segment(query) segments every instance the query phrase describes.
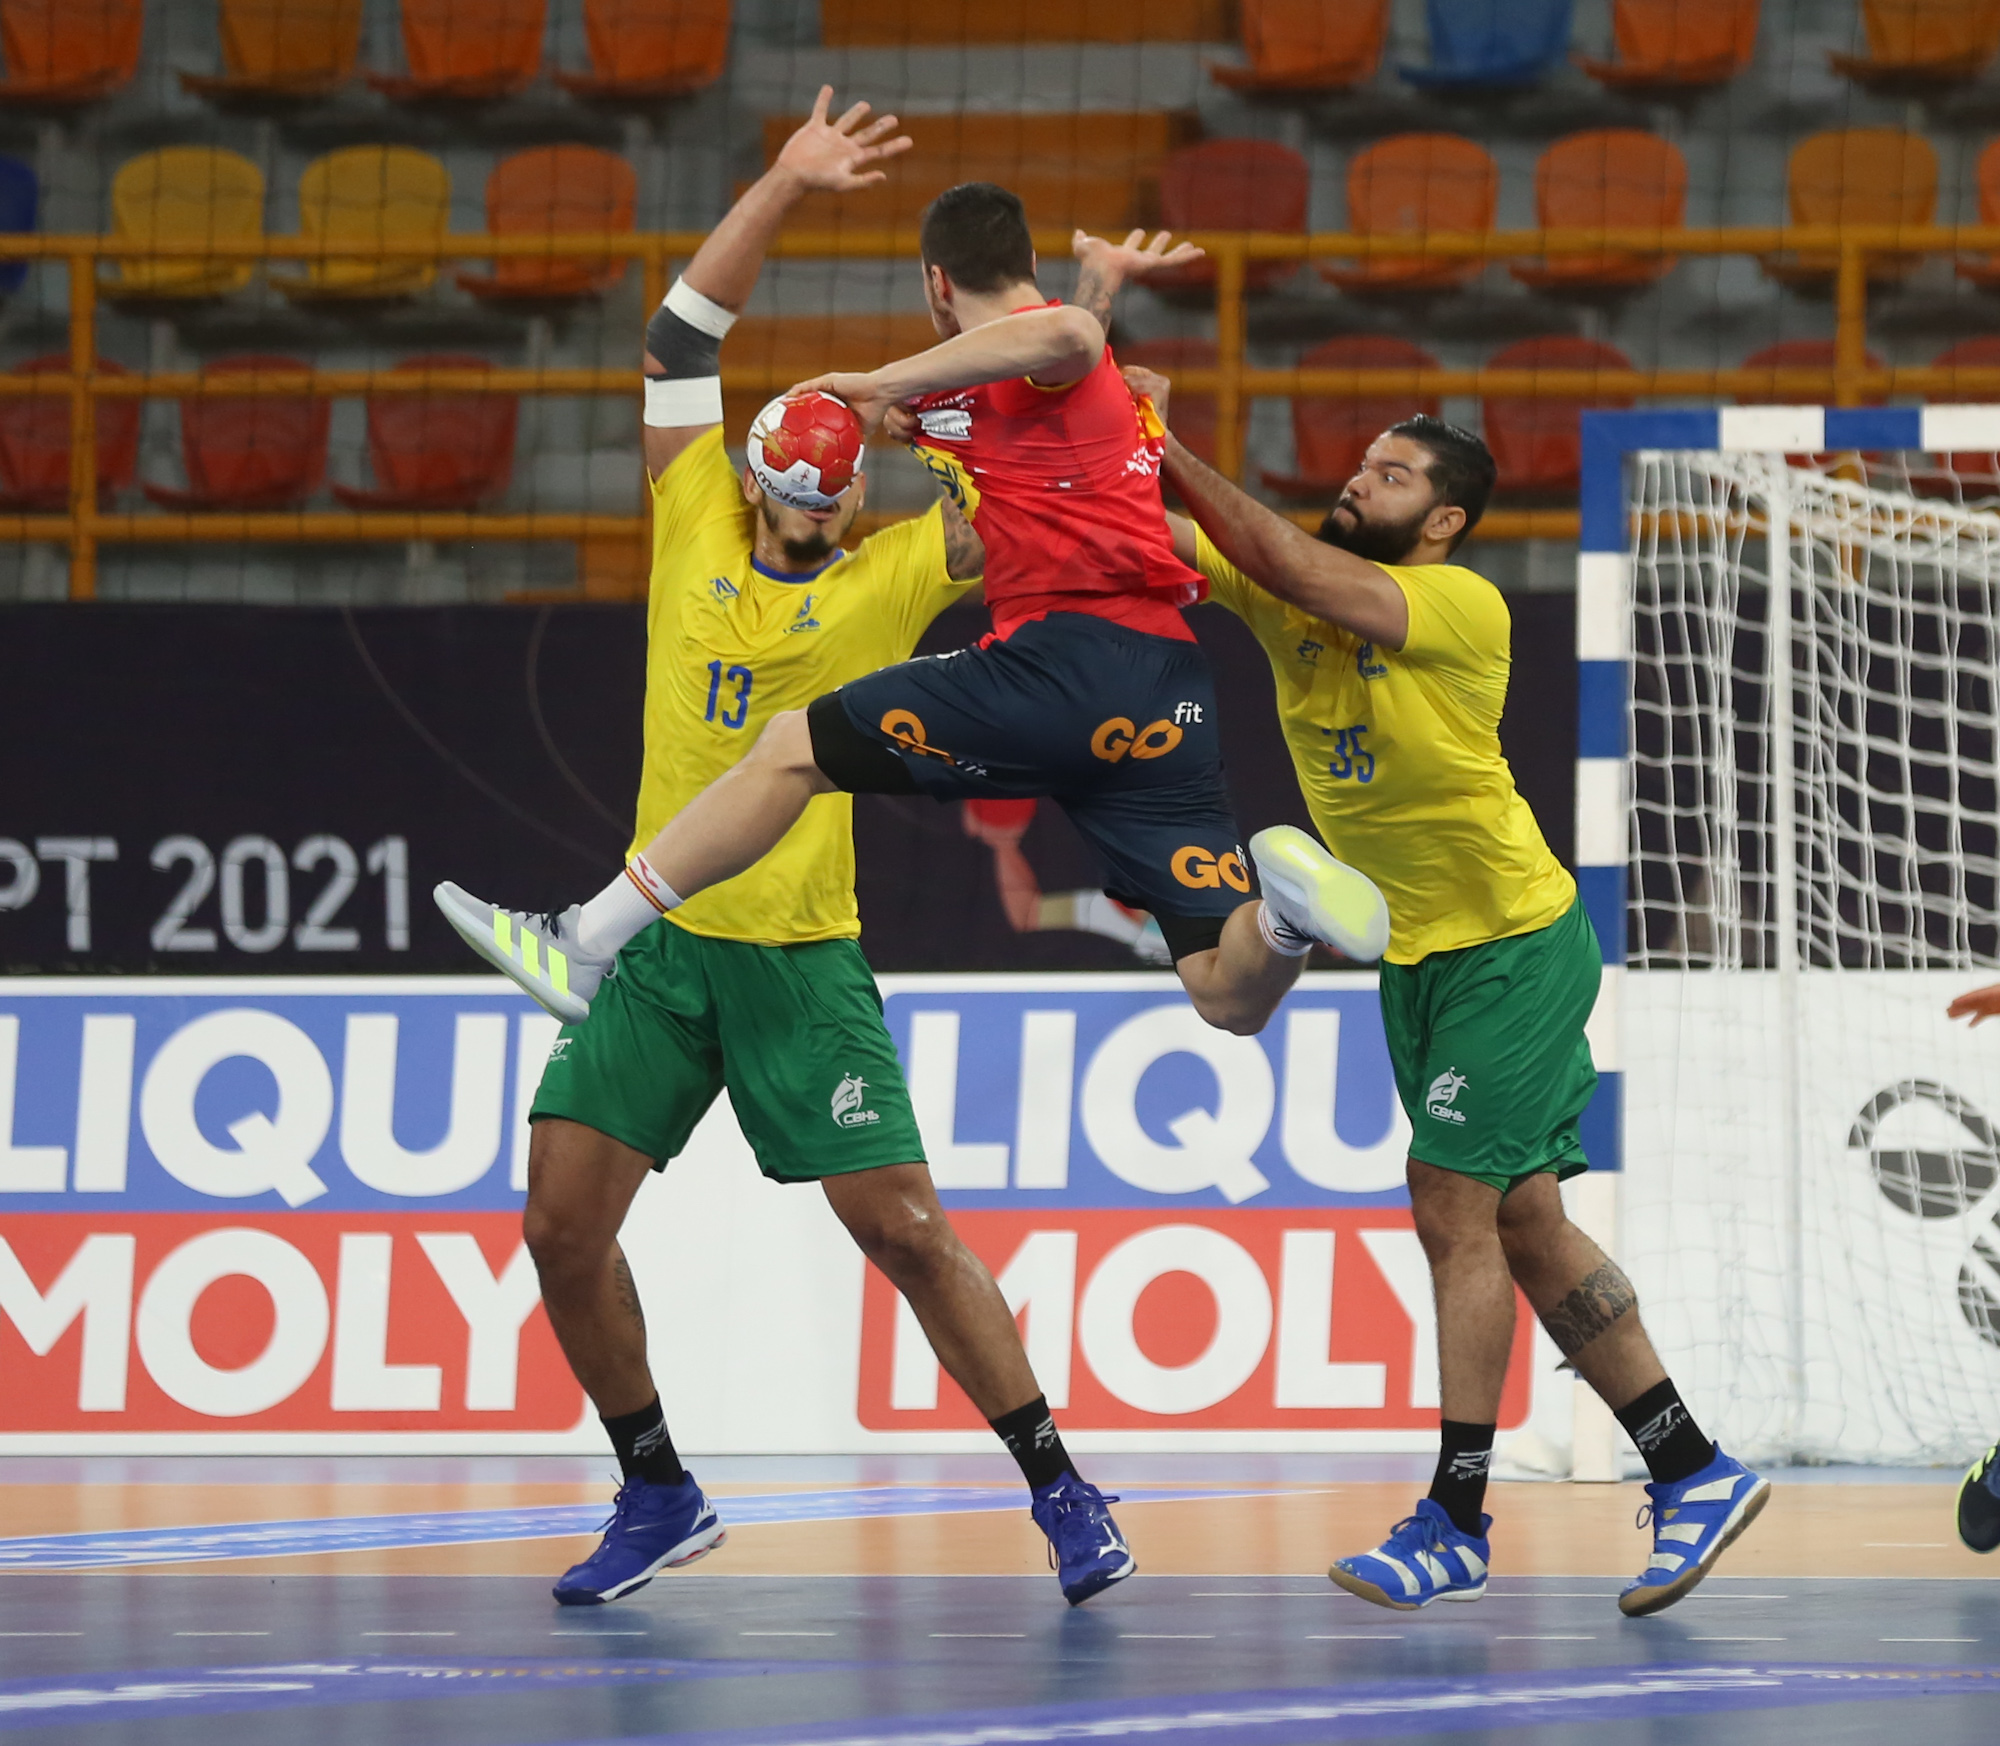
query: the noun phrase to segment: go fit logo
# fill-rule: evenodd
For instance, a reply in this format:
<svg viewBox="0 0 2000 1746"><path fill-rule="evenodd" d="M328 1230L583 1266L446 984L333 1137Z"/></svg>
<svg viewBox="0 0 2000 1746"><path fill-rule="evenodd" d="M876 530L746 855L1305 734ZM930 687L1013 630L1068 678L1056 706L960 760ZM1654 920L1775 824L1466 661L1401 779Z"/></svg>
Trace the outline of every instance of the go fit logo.
<svg viewBox="0 0 2000 1746"><path fill-rule="evenodd" d="M1251 892L1251 881L1239 849L1214 855L1200 845L1187 845L1174 852L1169 864L1174 877L1185 886L1196 889L1212 889L1225 885L1244 894Z"/></svg>
<svg viewBox="0 0 2000 1746"><path fill-rule="evenodd" d="M1101 723L1093 734L1090 745L1093 756L1113 764L1129 756L1136 760L1149 760L1167 755L1180 744L1184 736L1181 726L1163 718L1152 722L1143 728L1137 728L1130 718L1115 716Z"/></svg>

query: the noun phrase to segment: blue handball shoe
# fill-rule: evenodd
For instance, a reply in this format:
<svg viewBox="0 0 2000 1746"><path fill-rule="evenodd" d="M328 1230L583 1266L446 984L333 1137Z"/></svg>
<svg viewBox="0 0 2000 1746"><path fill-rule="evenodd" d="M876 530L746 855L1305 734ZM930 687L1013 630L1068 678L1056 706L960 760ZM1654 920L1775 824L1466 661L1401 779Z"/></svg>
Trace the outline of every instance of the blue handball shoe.
<svg viewBox="0 0 2000 1746"><path fill-rule="evenodd" d="M685 1474L679 1484L667 1486L631 1477L619 1489L601 1544L591 1556L565 1573L552 1590L555 1599L565 1607L604 1604L642 1588L661 1570L678 1568L698 1559L724 1542L727 1532L691 1474Z"/></svg>
<svg viewBox="0 0 2000 1746"><path fill-rule="evenodd" d="M1118 1499L1105 1497L1097 1488L1072 1473L1066 1473L1052 1483L1033 1489L1031 1515L1050 1541L1050 1563L1056 1568L1065 1597L1073 1607L1135 1573L1137 1565L1107 1506Z"/></svg>
<svg viewBox="0 0 2000 1746"><path fill-rule="evenodd" d="M1770 1483L1715 1447L1711 1463L1677 1484L1647 1484L1650 1504L1641 1508L1638 1525L1646 1527L1649 1517L1654 1535L1653 1555L1646 1568L1619 1596L1620 1610L1628 1616L1642 1616L1665 1609L1684 1597L1704 1578L1721 1552L1734 1542L1764 1508L1771 1494Z"/></svg>
<svg viewBox="0 0 2000 1746"><path fill-rule="evenodd" d="M1475 1537L1458 1529L1442 1506L1428 1497L1418 1503L1416 1513L1398 1523L1387 1540L1374 1551L1335 1561L1327 1574L1343 1590L1380 1606L1397 1610L1416 1610L1436 1600L1475 1601L1484 1595L1488 1569L1490 1516L1481 1516L1481 1536Z"/></svg>
<svg viewBox="0 0 2000 1746"><path fill-rule="evenodd" d="M1974 1552L1987 1553L2000 1546L2000 1444L1996 1444L1968 1470L1960 1490L1957 1509L1957 1528L1962 1542Z"/></svg>

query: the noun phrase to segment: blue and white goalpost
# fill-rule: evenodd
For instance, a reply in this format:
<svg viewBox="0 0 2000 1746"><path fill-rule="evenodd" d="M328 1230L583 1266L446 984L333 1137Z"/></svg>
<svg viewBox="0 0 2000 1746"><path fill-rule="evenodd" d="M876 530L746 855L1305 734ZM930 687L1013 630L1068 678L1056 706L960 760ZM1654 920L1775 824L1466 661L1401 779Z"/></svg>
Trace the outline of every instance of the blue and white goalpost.
<svg viewBox="0 0 2000 1746"><path fill-rule="evenodd" d="M1575 859L1608 968L1592 1036L1605 1077L1585 1135L1603 1177L1578 1183L1572 1206L1634 1276L1653 1335L1699 1417L1746 1458L1911 1462L1966 1459L2000 1430L2000 1030L1973 1031L1944 1017L1951 996L2000 977L2000 406L1765 407L1585 414L1577 614L1580 673ZM1582 1402L1577 1418L1577 1476L1614 1478L1618 1451L1609 1416Z"/></svg>

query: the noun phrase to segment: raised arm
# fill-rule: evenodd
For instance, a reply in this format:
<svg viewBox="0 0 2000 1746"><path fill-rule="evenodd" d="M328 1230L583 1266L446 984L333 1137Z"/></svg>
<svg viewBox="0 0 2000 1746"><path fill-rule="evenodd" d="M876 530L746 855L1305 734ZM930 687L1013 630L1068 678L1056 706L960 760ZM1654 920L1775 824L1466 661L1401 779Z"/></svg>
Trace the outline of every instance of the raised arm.
<svg viewBox="0 0 2000 1746"><path fill-rule="evenodd" d="M1313 538L1287 519L1259 503L1201 461L1169 433L1165 469L1191 515L1225 558L1270 594L1386 648L1401 649L1409 634L1409 608L1402 589L1379 565Z"/></svg>
<svg viewBox="0 0 2000 1746"><path fill-rule="evenodd" d="M887 138L898 124L893 114L870 120L870 105L856 102L836 120L828 121L832 87L820 89L809 119L790 137L773 166L740 198L704 242L647 327L644 363L646 382L644 449L648 473L656 479L691 442L723 420L718 355L722 340L748 300L769 247L798 199L814 191L849 192L878 184L887 178L878 165L912 145L907 137Z"/></svg>
<svg viewBox="0 0 2000 1746"><path fill-rule="evenodd" d="M1148 244L1143 228L1131 231L1121 246L1078 229L1073 234L1072 248L1080 269L1070 303L1091 312L1107 332L1110 328L1112 307L1116 294L1129 279L1140 277L1160 268L1178 266L1201 258L1205 251L1187 242L1170 247L1171 233L1162 230Z"/></svg>

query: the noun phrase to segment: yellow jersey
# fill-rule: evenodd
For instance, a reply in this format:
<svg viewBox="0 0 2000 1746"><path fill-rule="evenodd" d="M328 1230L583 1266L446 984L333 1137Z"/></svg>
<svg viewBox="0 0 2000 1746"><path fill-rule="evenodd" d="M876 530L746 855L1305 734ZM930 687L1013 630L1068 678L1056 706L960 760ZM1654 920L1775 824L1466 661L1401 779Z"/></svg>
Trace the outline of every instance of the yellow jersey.
<svg viewBox="0 0 2000 1746"><path fill-rule="evenodd" d="M684 449L652 485L653 545L650 581L643 763L633 853L696 795L744 757L774 714L799 707L852 679L906 658L936 613L977 584L949 578L940 510L885 528L810 576L781 576L758 569L752 558L755 513L746 502L718 426ZM857 936L851 795L818 795L772 852L745 873L694 895L666 919L697 934L752 943L791 944Z"/></svg>
<svg viewBox="0 0 2000 1746"><path fill-rule="evenodd" d="M1383 567L1407 598L1410 624L1403 649L1388 651L1275 598L1230 564L1197 529L1197 566L1209 580L1212 597L1248 624L1271 660L1283 730L1312 819L1333 854L1370 876L1384 893L1391 919L1390 963L1413 964L1432 954L1532 932L1558 920L1576 899L1576 882L1550 851L1500 749L1498 730L1511 664L1511 620L1504 599L1491 582L1460 566Z"/></svg>

